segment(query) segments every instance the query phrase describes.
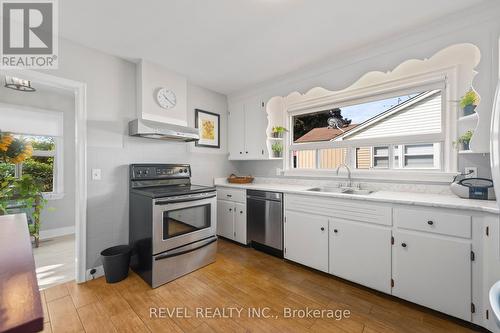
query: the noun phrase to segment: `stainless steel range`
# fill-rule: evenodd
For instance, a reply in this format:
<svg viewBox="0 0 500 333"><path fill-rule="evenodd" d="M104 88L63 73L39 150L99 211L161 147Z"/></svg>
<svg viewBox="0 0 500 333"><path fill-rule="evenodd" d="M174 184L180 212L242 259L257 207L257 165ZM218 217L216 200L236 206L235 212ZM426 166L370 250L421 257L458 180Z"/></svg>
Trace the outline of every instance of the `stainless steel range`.
<svg viewBox="0 0 500 333"><path fill-rule="evenodd" d="M191 170L189 165L177 164L131 164L130 168L129 221L129 243L134 248L130 267L154 288L215 261L217 245L216 228L216 188L190 184Z"/></svg>

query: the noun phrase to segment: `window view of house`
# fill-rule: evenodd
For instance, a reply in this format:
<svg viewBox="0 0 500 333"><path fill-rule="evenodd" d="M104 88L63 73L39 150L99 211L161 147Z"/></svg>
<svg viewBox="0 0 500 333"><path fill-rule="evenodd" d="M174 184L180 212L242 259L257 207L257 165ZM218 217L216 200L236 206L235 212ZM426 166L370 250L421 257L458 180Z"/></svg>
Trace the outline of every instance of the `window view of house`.
<svg viewBox="0 0 500 333"><path fill-rule="evenodd" d="M343 164L347 164L357 169L440 169L440 143L432 142L417 142L413 137L425 134L440 133L442 126L442 95L440 90L431 90L345 106L319 112L294 116L292 120L293 124L293 147L291 153L293 169L334 169ZM401 138L401 142L397 144L378 144L386 139L394 143L394 138ZM324 148L326 143L331 143L332 148ZM346 147L338 147L341 142ZM372 146L365 143L378 143ZM317 150L314 145L318 144Z"/></svg>

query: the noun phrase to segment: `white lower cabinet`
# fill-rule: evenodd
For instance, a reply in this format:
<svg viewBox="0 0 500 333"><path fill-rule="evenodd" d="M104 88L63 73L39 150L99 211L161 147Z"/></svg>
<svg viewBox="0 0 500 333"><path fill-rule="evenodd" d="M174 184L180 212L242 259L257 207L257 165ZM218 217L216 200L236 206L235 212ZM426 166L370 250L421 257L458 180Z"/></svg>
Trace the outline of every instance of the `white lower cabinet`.
<svg viewBox="0 0 500 333"><path fill-rule="evenodd" d="M247 230L246 217L246 204L225 200L217 200L217 214L218 218L217 225L217 234L228 239L230 239L246 245L247 243L247 235L246 228Z"/></svg>
<svg viewBox="0 0 500 333"><path fill-rule="evenodd" d="M234 203L229 201L221 200L217 200L217 234L223 237L227 238L232 239L234 234Z"/></svg>
<svg viewBox="0 0 500 333"><path fill-rule="evenodd" d="M328 218L319 216L291 211L287 211L284 227L284 241L285 247L284 256L285 258L328 273Z"/></svg>
<svg viewBox="0 0 500 333"><path fill-rule="evenodd" d="M392 265L394 284L392 291L393 295L465 320L471 321L471 245L470 241L417 232L396 230L393 234L394 238Z"/></svg>
<svg viewBox="0 0 500 333"><path fill-rule="evenodd" d="M392 233L391 228L363 223L354 222L335 218L329 220L330 245L329 243L329 272L334 275L366 286L387 293L391 293L391 237Z"/></svg>
<svg viewBox="0 0 500 333"><path fill-rule="evenodd" d="M246 199L246 190L237 188L217 187L217 214L218 218L217 225L217 234L228 239L247 245Z"/></svg>
<svg viewBox="0 0 500 333"><path fill-rule="evenodd" d="M247 234L246 211L246 204L238 203L234 203L234 240L240 243L247 244Z"/></svg>
<svg viewBox="0 0 500 333"><path fill-rule="evenodd" d="M424 306L464 320L480 324L484 309L480 295L471 295L481 280L476 278L473 290L473 268L473 260L478 260L473 252L473 244L481 234L481 227L473 224L474 216L466 211L457 213L448 209L382 204L361 204L345 200L322 198L310 196L287 194L285 198L285 221L284 230L285 258L304 265Z"/></svg>

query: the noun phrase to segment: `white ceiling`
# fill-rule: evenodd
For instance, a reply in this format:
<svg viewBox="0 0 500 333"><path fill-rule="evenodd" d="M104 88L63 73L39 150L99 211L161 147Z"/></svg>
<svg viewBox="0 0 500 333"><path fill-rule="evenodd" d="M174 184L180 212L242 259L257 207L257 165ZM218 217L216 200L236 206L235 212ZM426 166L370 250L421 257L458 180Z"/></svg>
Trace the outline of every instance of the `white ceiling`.
<svg viewBox="0 0 500 333"><path fill-rule="evenodd" d="M222 93L230 93L286 73L293 71L334 54L356 48L370 42L396 35L423 25L441 17L490 0L424 0L412 1L390 0L351 0L347 1L321 0L162 0L149 1L125 0L60 0L60 32L63 37L102 51L129 59L143 58L157 63L186 76L193 82Z"/></svg>

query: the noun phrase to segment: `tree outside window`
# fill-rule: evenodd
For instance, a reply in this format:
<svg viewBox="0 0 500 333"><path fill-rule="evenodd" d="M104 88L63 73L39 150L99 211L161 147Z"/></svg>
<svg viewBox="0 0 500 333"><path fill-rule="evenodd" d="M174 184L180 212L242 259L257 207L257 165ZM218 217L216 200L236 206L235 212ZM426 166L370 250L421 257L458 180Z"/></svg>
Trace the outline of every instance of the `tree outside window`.
<svg viewBox="0 0 500 333"><path fill-rule="evenodd" d="M0 164L0 177L5 178L9 176L21 177L23 175L31 175L33 179L42 184L43 192L54 192L54 164L56 153L56 146L54 137L40 136L29 136L15 135L15 137L23 138L27 142L31 144L33 148L32 156L26 159L21 163L17 164L2 162Z"/></svg>
<svg viewBox="0 0 500 333"><path fill-rule="evenodd" d="M25 138L33 145L33 155L22 163L20 167L20 175L29 174L35 179L39 180L43 185L43 192L54 192L54 174L55 144L54 138L50 137L43 137L37 136L35 137L29 137Z"/></svg>

